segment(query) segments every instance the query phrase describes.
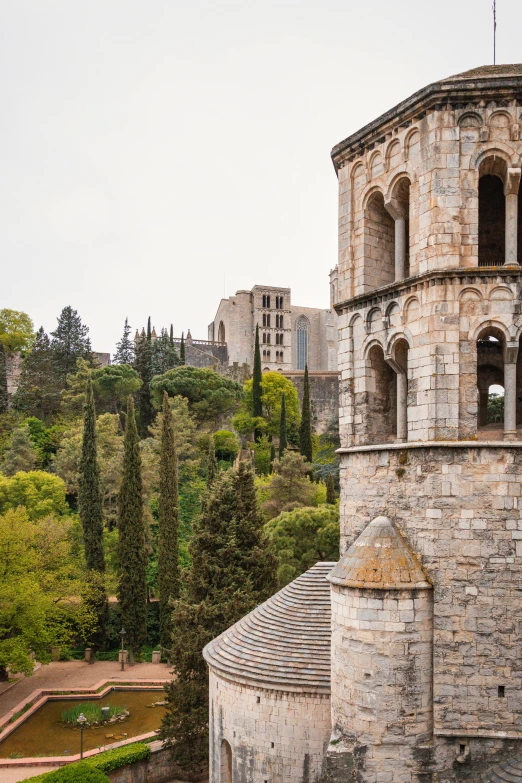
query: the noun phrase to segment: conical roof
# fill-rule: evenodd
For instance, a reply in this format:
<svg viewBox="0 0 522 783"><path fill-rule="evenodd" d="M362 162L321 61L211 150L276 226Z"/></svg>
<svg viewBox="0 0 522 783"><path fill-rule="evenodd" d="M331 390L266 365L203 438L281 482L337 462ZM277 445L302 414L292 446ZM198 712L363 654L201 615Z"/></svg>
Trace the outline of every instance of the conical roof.
<svg viewBox="0 0 522 783"><path fill-rule="evenodd" d="M522 783L522 757L517 757L508 759L496 764L483 773L481 780L485 783Z"/></svg>
<svg viewBox="0 0 522 783"><path fill-rule="evenodd" d="M332 571L328 578L331 583L348 587L382 589L397 589L430 588L431 586L420 564L413 553L387 517L381 515L371 522L347 551Z"/></svg>
<svg viewBox="0 0 522 783"><path fill-rule="evenodd" d="M202 652L209 666L228 678L247 684L283 690L330 692L330 676L331 620L330 587L326 577L335 563L323 562L315 565L207 645Z"/></svg>

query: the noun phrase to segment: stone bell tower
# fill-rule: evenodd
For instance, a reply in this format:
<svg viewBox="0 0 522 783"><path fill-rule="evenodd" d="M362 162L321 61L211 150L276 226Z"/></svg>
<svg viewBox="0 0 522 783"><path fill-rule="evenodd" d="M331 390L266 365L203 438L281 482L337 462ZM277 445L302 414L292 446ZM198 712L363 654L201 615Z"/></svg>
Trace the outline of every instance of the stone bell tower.
<svg viewBox="0 0 522 783"><path fill-rule="evenodd" d="M333 572L332 706L333 738L327 756L330 779L377 783L419 783L476 780L485 757L506 752L522 742L522 353L519 349L522 327L522 208L519 196L522 155L522 65L482 67L427 86L336 146L331 153L339 181L339 263L338 268L339 366L341 374L341 562ZM367 596L368 580L350 586L341 569L366 547L377 526L391 548L409 550L416 563L414 595L400 599L431 613L429 636L413 611L395 622L383 604L397 586L376 585L388 594ZM387 659L397 687L399 703L384 698L383 673L372 670L372 657L384 662L391 630L397 655ZM503 406L492 407L492 392L504 390ZM419 645L433 654L420 666ZM364 636L370 622L376 623L370 639ZM408 695L408 672L414 693ZM389 626L405 622L400 631Z"/></svg>

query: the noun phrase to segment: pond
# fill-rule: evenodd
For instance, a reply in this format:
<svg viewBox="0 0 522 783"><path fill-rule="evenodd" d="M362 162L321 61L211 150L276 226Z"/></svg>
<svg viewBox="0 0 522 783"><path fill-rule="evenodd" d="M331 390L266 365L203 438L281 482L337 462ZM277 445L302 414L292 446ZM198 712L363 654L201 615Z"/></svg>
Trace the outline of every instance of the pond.
<svg viewBox="0 0 522 783"><path fill-rule="evenodd" d="M0 758L15 758L45 756L73 755L80 752L80 731L61 724L62 711L89 700L84 696L77 699L57 700L48 701L3 741L0 741ZM162 701L164 697L164 690L146 691L112 691L102 698L94 701L101 706L110 705L125 706L131 714L124 722L98 727L84 729L83 746L85 751L108 745L122 739L125 732L129 738L159 729L164 711L164 707L149 707L153 702ZM107 737L108 733L114 736Z"/></svg>

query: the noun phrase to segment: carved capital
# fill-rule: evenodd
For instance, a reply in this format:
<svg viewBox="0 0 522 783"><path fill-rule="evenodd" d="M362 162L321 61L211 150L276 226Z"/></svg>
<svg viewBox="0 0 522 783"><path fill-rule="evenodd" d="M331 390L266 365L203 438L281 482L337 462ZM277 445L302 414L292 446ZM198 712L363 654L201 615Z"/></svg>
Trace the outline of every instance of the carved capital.
<svg viewBox="0 0 522 783"><path fill-rule="evenodd" d="M513 168L509 167L507 170L507 174L506 179L504 186L504 195L518 194L522 171L520 168Z"/></svg>
<svg viewBox="0 0 522 783"><path fill-rule="evenodd" d="M408 205L400 201L395 198L391 198L384 203L385 208L392 218L396 220L400 218L407 219L408 215Z"/></svg>
<svg viewBox="0 0 522 783"><path fill-rule="evenodd" d="M516 364L518 355L519 345L518 341L510 341L506 343L504 351L504 364Z"/></svg>

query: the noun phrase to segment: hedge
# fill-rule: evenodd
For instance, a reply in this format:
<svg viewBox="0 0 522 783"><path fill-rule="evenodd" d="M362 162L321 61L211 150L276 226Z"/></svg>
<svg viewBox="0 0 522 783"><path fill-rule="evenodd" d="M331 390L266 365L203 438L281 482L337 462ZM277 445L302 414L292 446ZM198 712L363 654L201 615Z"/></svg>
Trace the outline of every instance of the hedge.
<svg viewBox="0 0 522 783"><path fill-rule="evenodd" d="M33 783L43 781L46 783L109 783L109 778L100 770L94 767L84 760L84 761L65 766L51 772L27 779Z"/></svg>
<svg viewBox="0 0 522 783"><path fill-rule="evenodd" d="M150 745L143 743L136 743L109 750L88 758L81 762L76 762L54 771L46 773L27 779L27 783L84 783L105 783L108 779L104 773L112 771L129 764L148 759L151 754ZM81 777L86 767L91 772L96 773L97 777ZM55 777L70 771L74 776L79 768L79 775L72 777Z"/></svg>

